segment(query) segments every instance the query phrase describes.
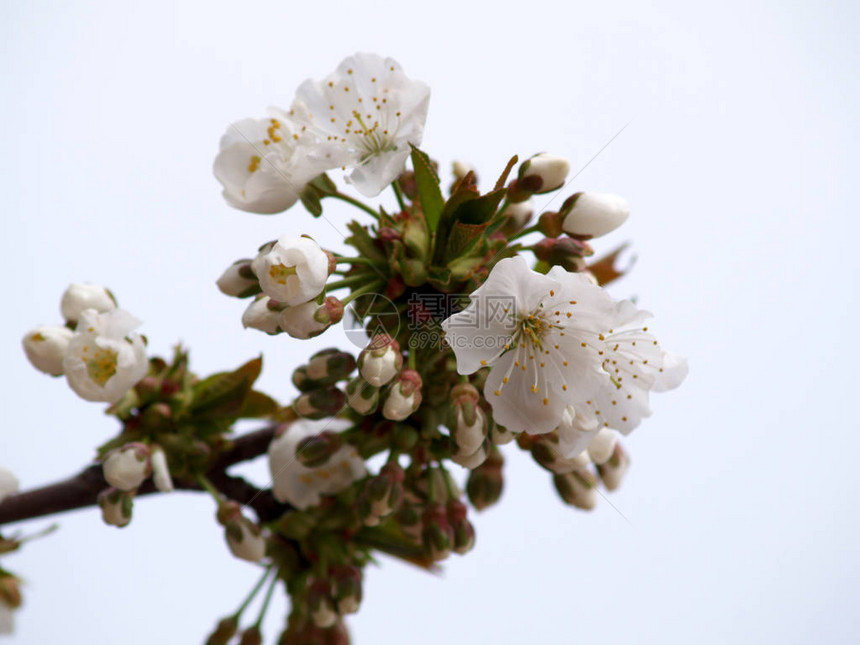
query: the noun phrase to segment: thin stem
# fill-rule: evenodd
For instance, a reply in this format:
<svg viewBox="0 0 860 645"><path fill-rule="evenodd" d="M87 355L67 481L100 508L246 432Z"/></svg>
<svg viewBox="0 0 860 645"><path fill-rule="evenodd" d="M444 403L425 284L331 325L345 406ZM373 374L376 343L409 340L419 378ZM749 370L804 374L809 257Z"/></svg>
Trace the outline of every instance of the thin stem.
<svg viewBox="0 0 860 645"><path fill-rule="evenodd" d="M363 287L354 290L348 295L340 300L344 306L359 296L380 288L383 283L376 281Z"/></svg>
<svg viewBox="0 0 860 645"><path fill-rule="evenodd" d="M262 623L269 606L274 590L278 580L278 575L273 575L270 585L267 591L257 620L254 625L255 627L259 629Z"/></svg>
<svg viewBox="0 0 860 645"><path fill-rule="evenodd" d="M416 370L417 362L417 350L416 343L412 342L414 337L410 336L408 356L407 358L408 364L409 369Z"/></svg>
<svg viewBox="0 0 860 645"><path fill-rule="evenodd" d="M407 210L398 178L391 185L396 197L400 210L403 211Z"/></svg>
<svg viewBox="0 0 860 645"><path fill-rule="evenodd" d="M509 242L513 241L535 232L541 232L538 224L523 230L509 237Z"/></svg>
<svg viewBox="0 0 860 645"><path fill-rule="evenodd" d="M336 260L338 264L363 264L373 266L380 266L380 263L373 260L369 258L363 257L358 257L352 258L341 256L336 256Z"/></svg>
<svg viewBox="0 0 860 645"><path fill-rule="evenodd" d="M263 575L243 602L234 614L235 618L238 620L242 614L258 593L262 587L266 579L269 575L272 569L273 565L270 565L265 568ZM276 575L274 579L278 579Z"/></svg>
<svg viewBox="0 0 860 645"><path fill-rule="evenodd" d="M196 477L196 478L201 487L211 495L217 504L219 504L223 501L220 493L206 476L199 472Z"/></svg>
<svg viewBox="0 0 860 645"><path fill-rule="evenodd" d="M342 288L348 287L355 284L366 282L368 278L366 275L356 275L354 276L347 277L341 280L329 283L326 286L327 291L333 291Z"/></svg>
<svg viewBox="0 0 860 645"><path fill-rule="evenodd" d="M350 204L364 211L377 219L379 218L379 214L370 207L362 202L346 194L337 192L329 194L330 196Z"/></svg>

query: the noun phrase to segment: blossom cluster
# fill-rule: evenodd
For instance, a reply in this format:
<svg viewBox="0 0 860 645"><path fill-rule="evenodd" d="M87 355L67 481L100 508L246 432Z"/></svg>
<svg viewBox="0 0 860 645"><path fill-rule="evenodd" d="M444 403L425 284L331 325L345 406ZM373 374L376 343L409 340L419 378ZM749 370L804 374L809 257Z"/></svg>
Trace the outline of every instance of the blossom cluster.
<svg viewBox="0 0 860 645"><path fill-rule="evenodd" d="M89 284L73 284L62 294L61 311L66 325L42 325L28 332L22 339L23 348L32 365L40 371L55 376L65 375L69 386L84 400L115 403L146 374L149 365L143 336L133 331L142 324L129 313L118 308L113 295L105 287Z"/></svg>
<svg viewBox="0 0 860 645"><path fill-rule="evenodd" d="M376 196L399 175L410 152L409 144L420 145L428 107L430 90L426 84L408 78L396 61L373 54L359 53L344 60L333 73L320 81L307 80L299 87L290 109L270 108L268 118L242 120L232 124L222 138L213 173L224 186L224 199L235 208L257 213L277 213L295 204L307 184L322 172L336 168L351 169L346 180L365 196Z"/></svg>
<svg viewBox="0 0 860 645"><path fill-rule="evenodd" d="M437 164L420 148L429 102L429 87L408 77L396 61L373 54L355 54L324 79L304 81L288 109L270 108L269 118L239 120L223 135L213 169L230 207L270 215L300 203L316 217L335 200L357 207L364 219L350 221L343 252L330 251L296 230L263 244L255 254L232 262L215 283L222 294L249 301L240 317L243 327L302 340L318 336L349 314L359 352L324 348L293 371L294 397L287 405L253 389L263 360L202 378L189 371L187 353L178 348L172 361L147 357L135 320L101 287L73 284L62 299L66 326L40 327L24 337L25 352L37 370L61 376L85 399L109 402L123 429L98 450L105 486L97 498L106 524L128 526L135 496L153 490L202 489L212 496L227 547L235 557L263 565L263 577L239 610L221 620L207 642L224 645L240 632L243 611L268 580L267 600L280 580L290 597L290 616L278 643L347 642L344 618L360 607L364 568L379 551L431 570L453 553L464 555L476 545L469 507L483 511L500 501L504 487L504 450L526 450L548 475L562 502L585 511L596 507L599 487L617 490L631 462L620 441L651 414L650 395L677 387L687 375L686 360L664 350L649 328L650 314L605 289L624 273L614 266L620 249L593 261L592 241L620 227L631 214L627 201L613 194L577 191L564 198L557 211L539 210L538 197L567 188L571 164L563 157L546 153L511 158L489 192L481 193L476 169L464 162L453 163L453 183L444 195ZM238 442L229 436L238 419L267 419L270 425L260 431L272 479L263 490L225 472ZM261 642L260 618L242 631L242 642ZM343 192L327 172L346 170L345 180L361 197ZM362 197L380 197L383 205L366 204Z"/></svg>

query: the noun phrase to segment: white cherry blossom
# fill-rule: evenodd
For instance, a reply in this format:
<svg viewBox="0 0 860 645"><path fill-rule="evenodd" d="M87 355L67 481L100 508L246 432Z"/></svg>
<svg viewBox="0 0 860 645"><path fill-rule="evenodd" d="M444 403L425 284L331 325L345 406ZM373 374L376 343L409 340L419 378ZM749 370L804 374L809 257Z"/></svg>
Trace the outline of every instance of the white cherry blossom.
<svg viewBox="0 0 860 645"><path fill-rule="evenodd" d="M272 299L289 306L299 305L316 298L324 289L329 273L329 258L316 242L310 238L284 235L270 249L262 251L252 263L252 268L259 280L262 291Z"/></svg>
<svg viewBox="0 0 860 645"><path fill-rule="evenodd" d="M286 210L294 204L308 181L324 170L312 163L304 155L300 137L295 126L284 112L271 107L270 118L258 119L248 118L230 125L220 142L220 151L215 160L213 170L216 177L224 187L223 195L228 204L241 210L262 214L272 214Z"/></svg>
<svg viewBox="0 0 860 645"><path fill-rule="evenodd" d="M410 144L420 145L428 108L430 89L425 83L408 78L395 60L368 53L359 53L345 59L334 72L321 81L307 80L299 88L289 114L297 125L302 136L309 134L316 138L316 145L308 148L307 156L313 164L318 162L330 168L340 167L353 169L347 178L364 196L376 196L400 174L411 151Z"/></svg>
<svg viewBox="0 0 860 645"><path fill-rule="evenodd" d="M582 420L590 426L596 420L598 427L613 429L627 435L638 426L643 418L650 416L649 393L669 390L679 386L686 376L688 369L686 359L664 351L649 331L645 321L652 316L649 312L638 310L632 302L627 300L616 303L608 326L591 346L592 353L596 354L609 378L600 382L602 387L590 397L580 397L574 405Z"/></svg>
<svg viewBox="0 0 860 645"><path fill-rule="evenodd" d="M513 257L498 262L483 285L472 294L470 303L465 310L448 318L442 325L449 343L455 353L459 374L470 374L485 366L491 367L484 389L484 395L491 405L494 419L512 432L526 431L535 434L550 432L558 426L568 406L598 391L603 383L609 381L596 354L588 349L596 342L614 308L612 300L604 290L592 284L586 277L555 267L546 275L531 271L522 257Z"/></svg>
<svg viewBox="0 0 860 645"><path fill-rule="evenodd" d="M143 340L139 334L133 332L141 323L129 313L119 309L99 314L95 309L86 309L81 313L76 335L71 339L62 365L70 387L82 398L92 401L116 402L147 373L149 365Z"/></svg>
<svg viewBox="0 0 860 645"><path fill-rule="evenodd" d="M294 422L279 436L271 442L268 453L273 493L278 501L291 504L303 510L320 503L322 495L333 495L347 488L355 481L366 476L365 463L352 445L345 444L339 449L321 466L314 468L303 465L296 457L296 449L303 440L326 431L340 432L351 427L352 423L341 419L326 419L315 421L302 419Z"/></svg>

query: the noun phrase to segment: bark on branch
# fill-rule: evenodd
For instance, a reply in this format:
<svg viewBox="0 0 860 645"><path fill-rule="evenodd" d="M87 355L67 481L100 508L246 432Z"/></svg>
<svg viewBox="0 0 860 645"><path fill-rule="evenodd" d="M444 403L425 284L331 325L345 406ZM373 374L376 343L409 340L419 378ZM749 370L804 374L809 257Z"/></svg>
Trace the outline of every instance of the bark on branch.
<svg viewBox="0 0 860 645"><path fill-rule="evenodd" d="M95 463L69 479L32 490L11 495L0 503L0 525L31 519L96 505L97 495L108 486L103 477L101 466ZM276 501L270 489L260 489L242 478L229 475L226 471L230 466L252 459L265 453L272 438L276 426L273 425L233 439L232 447L219 456L207 476L216 488L227 497L253 509L262 523L276 518L291 507ZM138 497L157 492L151 480L147 480L136 493ZM197 482L174 482L178 490L201 490Z"/></svg>

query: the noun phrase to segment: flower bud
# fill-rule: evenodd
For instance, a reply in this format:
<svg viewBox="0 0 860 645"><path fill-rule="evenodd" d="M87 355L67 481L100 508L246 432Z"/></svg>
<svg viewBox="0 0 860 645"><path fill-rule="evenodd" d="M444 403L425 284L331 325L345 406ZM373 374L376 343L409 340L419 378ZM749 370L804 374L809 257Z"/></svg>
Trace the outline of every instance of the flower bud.
<svg viewBox="0 0 860 645"><path fill-rule="evenodd" d="M613 456L616 443L617 443L617 436L614 431L608 428L602 428L595 436L588 448L588 454L592 462L599 465L605 463Z"/></svg>
<svg viewBox="0 0 860 645"><path fill-rule="evenodd" d="M330 384L347 378L356 367L356 361L352 354L335 349L327 349L316 353L312 356L307 365L307 374L308 378L321 384Z"/></svg>
<svg viewBox="0 0 860 645"><path fill-rule="evenodd" d="M452 171L456 180L461 180L470 172L475 172L476 169L472 163L456 160L452 163Z"/></svg>
<svg viewBox="0 0 860 645"><path fill-rule="evenodd" d="M371 385L359 376L350 381L346 388L347 398L347 403L353 410L362 415L367 415L373 413L377 408L379 397L379 389Z"/></svg>
<svg viewBox="0 0 860 645"><path fill-rule="evenodd" d="M332 575L334 586L334 598L338 613L344 615L357 612L362 599L362 574L360 569L354 566L342 566L332 569Z"/></svg>
<svg viewBox="0 0 860 645"><path fill-rule="evenodd" d="M245 328L252 328L260 330L268 334L273 335L278 334L281 330L279 326L279 312L273 311L268 307L270 301L269 297L264 295L259 297L249 304L242 316L242 323Z"/></svg>
<svg viewBox="0 0 860 645"><path fill-rule="evenodd" d="M61 314L68 323L76 323L84 309L94 309L99 313L104 313L116 309L117 305L115 299L108 289L100 285L73 283L65 291L61 300Z"/></svg>
<svg viewBox="0 0 860 645"><path fill-rule="evenodd" d="M501 496L504 484L502 470L504 459L501 453L497 448L493 447L485 461L470 472L467 480L466 491L469 500L476 509L481 510L497 503Z"/></svg>
<svg viewBox="0 0 860 645"><path fill-rule="evenodd" d="M518 232L523 229L532 217L534 212L534 205L532 199L525 200L527 201L516 203L509 203L505 209L503 215L507 219L502 229L508 235Z"/></svg>
<svg viewBox="0 0 860 645"><path fill-rule="evenodd" d="M384 403L382 413L389 420L400 421L405 419L419 408L422 400L422 380L418 372L414 370L408 369L402 371L390 387Z"/></svg>
<svg viewBox="0 0 860 645"><path fill-rule="evenodd" d="M447 503L447 517L454 534L453 551L461 555L465 554L473 548L475 541L475 533L473 525L467 518L467 508L463 503L456 499L450 499Z"/></svg>
<svg viewBox="0 0 860 645"><path fill-rule="evenodd" d="M309 238L284 235L269 249L261 252L252 262L252 269L258 278L262 291L268 296L289 306L296 306L307 302L317 297L324 289L329 273L329 258L316 242Z"/></svg>
<svg viewBox="0 0 860 645"><path fill-rule="evenodd" d="M129 524L132 518L133 502L134 493L121 491L114 488L107 488L97 495L97 502L101 510L103 520L106 524L122 528Z"/></svg>
<svg viewBox="0 0 860 645"><path fill-rule="evenodd" d="M403 469L395 462L388 462L382 468L379 475L370 479L365 485L359 510L365 524L371 526L377 525L381 519L385 518L397 510L403 501L404 493L403 483L405 476Z"/></svg>
<svg viewBox="0 0 860 645"><path fill-rule="evenodd" d="M54 325L43 325L29 332L23 337L22 342L25 353L31 364L39 371L58 377L64 373L63 362L70 340L75 333L66 327Z"/></svg>
<svg viewBox="0 0 860 645"><path fill-rule="evenodd" d="M587 239L605 235L622 225L630 215L630 207L626 200L617 195L602 193L578 193L573 196L572 206L566 216L563 223L564 231L571 235Z"/></svg>
<svg viewBox="0 0 860 645"><path fill-rule="evenodd" d="M307 537L313 530L316 525L316 520L311 514L300 511L295 510L284 513L278 524L278 531L285 536L293 540L301 540Z"/></svg>
<svg viewBox="0 0 860 645"><path fill-rule="evenodd" d="M22 600L19 586L20 582L18 578L10 573L0 569L0 635L11 634L14 628L13 615L13 610L17 609L22 604Z"/></svg>
<svg viewBox="0 0 860 645"><path fill-rule="evenodd" d="M174 488L165 453L163 449L157 445L153 445L151 456L151 461L153 476L153 481L157 489L162 492L172 492Z"/></svg>
<svg viewBox="0 0 860 645"><path fill-rule="evenodd" d="M278 320L278 325L291 336L298 339L308 339L319 335L343 318L344 308L340 300L333 296L327 296L323 303L319 304L314 300L287 308L282 311Z"/></svg>
<svg viewBox="0 0 860 645"><path fill-rule="evenodd" d="M134 442L113 450L107 454L103 461L103 471L104 477L108 484L122 491L131 491L137 489L151 473L150 450L145 444Z"/></svg>
<svg viewBox="0 0 860 645"><path fill-rule="evenodd" d="M452 431L451 436L458 447L458 453L468 455L476 453L485 440L487 429L487 417L483 410L479 407L480 395L477 389L471 384L459 384L452 389L450 397L451 408L449 414L449 424Z"/></svg>
<svg viewBox="0 0 860 645"><path fill-rule="evenodd" d="M306 437L299 442L296 451L296 459L303 465L310 468L315 468L324 465L334 453L336 453L342 447L343 443L339 433L328 431L324 431L317 435Z"/></svg>
<svg viewBox="0 0 860 645"><path fill-rule="evenodd" d="M609 460L602 464L598 465L598 472L607 490L612 491L616 490L620 485L624 476L629 468L630 462L629 457L623 449L620 443L616 443L614 447L613 453Z"/></svg>
<svg viewBox="0 0 860 645"><path fill-rule="evenodd" d="M533 246L533 252L538 259L552 266L558 265L570 272L577 272L585 269L586 264L584 258L593 254L593 250L585 243L569 237L562 237L558 238L545 238Z"/></svg>
<svg viewBox="0 0 860 645"><path fill-rule="evenodd" d="M423 528L422 521L421 507L417 504L411 504L403 503L394 516L396 521L404 535L416 541L420 541Z"/></svg>
<svg viewBox="0 0 860 645"><path fill-rule="evenodd" d="M334 416L342 409L346 402L346 396L342 391L335 387L327 387L304 393L297 398L294 404L295 411L301 416L310 419L319 419Z"/></svg>
<svg viewBox="0 0 860 645"><path fill-rule="evenodd" d="M359 371L362 377L366 381L375 387L380 387L388 383L401 371L403 359L398 342L385 333L374 336L368 346L360 354L358 362Z"/></svg>
<svg viewBox="0 0 860 645"><path fill-rule="evenodd" d="M251 562L259 562L265 555L266 541L259 527L249 519L240 514L225 524L225 537L232 554L237 558Z"/></svg>
<svg viewBox="0 0 860 645"><path fill-rule="evenodd" d="M331 583L326 579L316 579L310 584L307 597L308 609L312 620L317 627L326 628L331 627L336 621L338 616L335 610L331 592Z"/></svg>
<svg viewBox="0 0 860 645"><path fill-rule="evenodd" d="M448 521L445 507L440 504L430 504L426 508L422 518L423 524L422 538L428 555L434 561L440 561L446 559L453 548L455 539L454 532Z"/></svg>
<svg viewBox="0 0 860 645"><path fill-rule="evenodd" d="M540 232L546 237L553 238L560 237L563 233L563 221L564 217L560 212L548 211L540 215L537 226Z"/></svg>
<svg viewBox="0 0 860 645"><path fill-rule="evenodd" d="M244 298L253 296L260 292L260 288L258 280L251 267L252 260L248 259L242 259L235 262L229 267L224 272L216 282L216 284L221 292L226 295L239 298Z"/></svg>
<svg viewBox="0 0 860 645"><path fill-rule="evenodd" d="M451 460L467 469L473 469L481 465L486 459L488 454L489 446L488 442L484 441L475 453L470 454L458 453L452 455Z"/></svg>
<svg viewBox="0 0 860 645"><path fill-rule="evenodd" d="M540 153L525 161L519 168L518 177L519 182L540 180L533 192L540 194L553 191L563 186L570 169L569 161L562 157L545 153Z"/></svg>
<svg viewBox="0 0 860 645"><path fill-rule="evenodd" d="M259 628L255 625L244 630L241 637L238 645L262 645L262 634Z"/></svg>
<svg viewBox="0 0 860 645"><path fill-rule="evenodd" d="M563 452L560 447L557 435L550 433L545 435L538 435L533 437L530 447L531 453L536 462L549 471L558 474L566 473L587 467L591 463L585 451L570 457L564 457Z"/></svg>
<svg viewBox="0 0 860 645"><path fill-rule="evenodd" d="M8 496L15 493L19 490L19 483L17 477L10 471L0 466L0 504Z"/></svg>
<svg viewBox="0 0 860 645"><path fill-rule="evenodd" d="M220 620L214 631L210 635L206 641L206 645L228 645L231 639L235 636L238 631L238 620L237 616L230 616Z"/></svg>
<svg viewBox="0 0 860 645"><path fill-rule="evenodd" d="M597 504L597 494L596 490L597 480L596 476L588 468L554 475L553 480L557 492L566 503L584 510L592 510Z"/></svg>
<svg viewBox="0 0 860 645"><path fill-rule="evenodd" d="M513 441L516 437L515 433L508 430L504 427L494 422L490 432L490 439L493 444L498 445L504 445Z"/></svg>

